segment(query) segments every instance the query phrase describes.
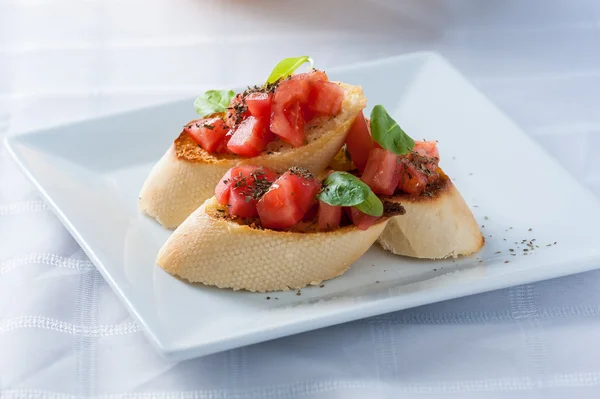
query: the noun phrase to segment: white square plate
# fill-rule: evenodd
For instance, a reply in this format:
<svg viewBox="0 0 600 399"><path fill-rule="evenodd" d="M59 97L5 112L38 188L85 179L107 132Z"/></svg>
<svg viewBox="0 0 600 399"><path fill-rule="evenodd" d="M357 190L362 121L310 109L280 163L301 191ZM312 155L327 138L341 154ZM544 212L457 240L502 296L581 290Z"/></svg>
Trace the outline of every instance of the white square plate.
<svg viewBox="0 0 600 399"><path fill-rule="evenodd" d="M598 200L469 84L454 68L436 54L420 53L329 71L330 78L362 85L369 100L369 108L381 102L413 138L439 139L442 167L450 175L479 220L488 243L479 254L454 261L419 261L394 256L375 246L342 277L326 282L324 287L305 288L299 297L295 292L262 294L230 291L186 283L168 275L154 263L156 252L170 234L137 210L138 193L149 170L180 131L182 125L194 117L192 99L12 137L7 140L9 150L118 295L137 318L161 352L174 359L189 358L387 312L519 284L600 268L599 244L600 208ZM533 251L520 242L535 239Z"/></svg>

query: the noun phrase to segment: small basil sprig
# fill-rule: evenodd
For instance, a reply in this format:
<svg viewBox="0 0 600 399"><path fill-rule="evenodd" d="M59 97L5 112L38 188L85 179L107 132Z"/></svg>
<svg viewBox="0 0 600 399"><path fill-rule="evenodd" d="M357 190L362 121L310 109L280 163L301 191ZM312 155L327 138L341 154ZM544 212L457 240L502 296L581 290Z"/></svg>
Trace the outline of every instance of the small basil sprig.
<svg viewBox="0 0 600 399"><path fill-rule="evenodd" d="M313 66L313 60L308 56L300 56L302 57L290 58L286 58L279 62L274 68L267 80L266 84L271 84L290 75L299 67L304 63L308 62Z"/></svg>
<svg viewBox="0 0 600 399"><path fill-rule="evenodd" d="M381 147L398 155L408 154L414 147L414 140L410 137L402 130L394 119L390 116L382 105L376 105L371 112L370 121L371 134L373 138Z"/></svg>
<svg viewBox="0 0 600 399"><path fill-rule="evenodd" d="M202 117L217 113L222 113L226 112L231 100L235 95L234 91L230 90L209 90L202 95L198 96L194 102L195 111Z"/></svg>
<svg viewBox="0 0 600 399"><path fill-rule="evenodd" d="M334 172L327 177L324 183L324 189L318 194L318 199L332 206L353 206L363 213L373 216L382 216L383 212L383 205L381 201L364 182L347 172Z"/></svg>

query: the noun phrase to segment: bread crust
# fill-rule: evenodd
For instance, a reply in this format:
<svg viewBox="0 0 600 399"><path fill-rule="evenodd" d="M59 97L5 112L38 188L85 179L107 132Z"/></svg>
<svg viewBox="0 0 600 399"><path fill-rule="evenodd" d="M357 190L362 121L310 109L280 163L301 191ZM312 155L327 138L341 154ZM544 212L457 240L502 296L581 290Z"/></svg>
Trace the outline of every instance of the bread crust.
<svg viewBox="0 0 600 399"><path fill-rule="evenodd" d="M441 178L434 188L427 191L425 195L414 197L404 194L384 198L387 201L401 203L406 210L406 215L399 217L392 217L378 240L383 248L395 254L417 258L434 259L439 259L469 255L481 249L485 242L484 238L472 213L459 192L451 181L446 175L442 174Z"/></svg>
<svg viewBox="0 0 600 399"><path fill-rule="evenodd" d="M356 116L367 105L361 87L338 83L344 89L344 100L341 113L334 117L317 117L306 125L307 144L296 149L279 141L271 143L265 152L256 157L248 158L233 156L214 156L206 152L192 140L187 133L182 132L165 154L153 168L144 184L139 197L139 206L142 211L154 218L166 228L175 228L207 199L212 196L219 179L232 167L245 164L264 166L279 172L283 172L293 166L303 167L318 175L323 171L342 146L349 130Z"/></svg>
<svg viewBox="0 0 600 399"><path fill-rule="evenodd" d="M341 275L359 258L367 251L384 229L389 219L383 218L365 231L349 225L332 231L304 233L268 230L240 224L225 217L214 216L221 207L213 196L193 213L176 229L157 255L157 264L169 273L180 277L191 282L198 282L223 288L263 292L299 289L309 285L317 285L324 281Z"/></svg>

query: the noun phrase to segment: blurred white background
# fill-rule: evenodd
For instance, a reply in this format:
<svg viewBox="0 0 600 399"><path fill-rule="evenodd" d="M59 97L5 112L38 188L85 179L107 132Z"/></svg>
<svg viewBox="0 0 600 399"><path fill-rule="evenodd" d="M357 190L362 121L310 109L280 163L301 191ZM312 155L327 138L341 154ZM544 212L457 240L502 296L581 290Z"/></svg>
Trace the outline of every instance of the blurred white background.
<svg viewBox="0 0 600 399"><path fill-rule="evenodd" d="M420 50L436 50L450 60L485 94L558 159L579 180L600 195L600 159L594 152L600 148L600 1L592 0L141 0L0 0L0 136L194 95L205 88L261 81L278 59L308 53L324 68ZM382 397L445 396L507 398L600 397L600 353L595 340L600 333L600 273L595 272L458 300L342 326L335 327L175 365L160 359L73 241L0 148L0 398L70 398L85 396L120 397L131 391L131 398L185 397L210 398ZM540 172L535 165L526 165L532 179ZM449 315L467 320L446 325ZM368 353L376 353L376 359L364 360Z"/></svg>
<svg viewBox="0 0 600 399"><path fill-rule="evenodd" d="M496 1L462 0L151 0L0 0L0 108L11 113L11 128L20 130L193 95L204 88L228 84L242 84L263 78L264 72L283 56L307 53L316 58L320 66L327 67L424 49L437 50L447 57L515 121L555 154L564 147L563 133L569 132L569 146L575 147L574 156L564 160L565 165L599 192L600 174L589 170L600 165L585 155L588 149L598 143L600 91L600 3L596 0L508 0Z"/></svg>

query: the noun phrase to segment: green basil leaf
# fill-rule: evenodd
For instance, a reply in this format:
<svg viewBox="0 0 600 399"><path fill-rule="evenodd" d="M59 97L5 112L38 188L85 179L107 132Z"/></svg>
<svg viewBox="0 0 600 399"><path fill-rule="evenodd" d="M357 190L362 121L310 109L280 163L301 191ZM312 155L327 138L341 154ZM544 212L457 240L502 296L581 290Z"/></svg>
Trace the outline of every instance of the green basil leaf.
<svg viewBox="0 0 600 399"><path fill-rule="evenodd" d="M355 206L363 202L367 199L370 188L363 182L349 173L345 172L334 172L327 177L324 183L324 188L318 196L318 199L330 205L337 206Z"/></svg>
<svg viewBox="0 0 600 399"><path fill-rule="evenodd" d="M369 196L360 204L356 205L356 207L359 211L368 215L375 216L379 217L383 215L384 208L381 200L370 190Z"/></svg>
<svg viewBox="0 0 600 399"><path fill-rule="evenodd" d="M414 147L414 140L410 137L402 130L394 119L390 116L382 105L376 105L371 112L371 120L370 124L372 137L381 147L398 155L408 154Z"/></svg>
<svg viewBox="0 0 600 399"><path fill-rule="evenodd" d="M318 199L332 206L354 206L362 212L374 216L381 216L383 213L383 205L379 199L366 184L352 174L345 172L334 172L327 177L324 183L324 189L318 194Z"/></svg>
<svg viewBox="0 0 600 399"><path fill-rule="evenodd" d="M302 56L295 58L286 58L279 62L275 67L268 78L266 83L271 84L290 75L299 67L306 62L310 62L311 66L313 65L313 60L308 56Z"/></svg>
<svg viewBox="0 0 600 399"><path fill-rule="evenodd" d="M231 100L235 95L234 91L230 90L209 90L202 95L198 96L194 102L195 111L202 117L204 117L216 113L222 113L226 112Z"/></svg>

